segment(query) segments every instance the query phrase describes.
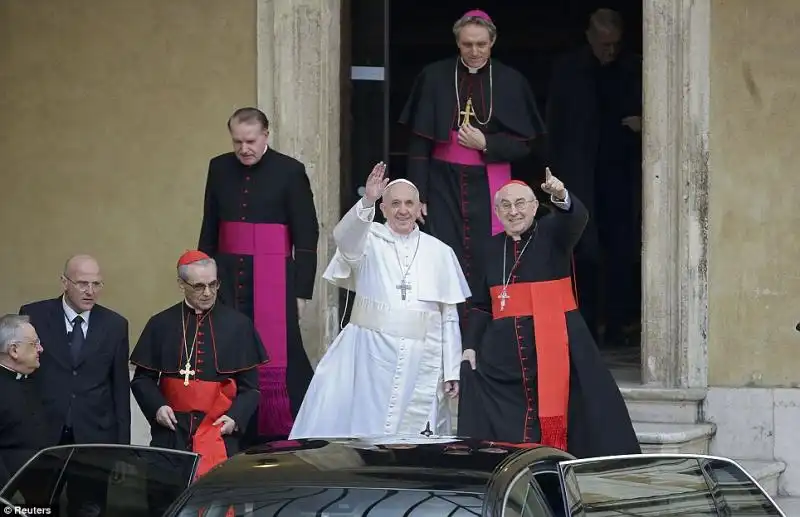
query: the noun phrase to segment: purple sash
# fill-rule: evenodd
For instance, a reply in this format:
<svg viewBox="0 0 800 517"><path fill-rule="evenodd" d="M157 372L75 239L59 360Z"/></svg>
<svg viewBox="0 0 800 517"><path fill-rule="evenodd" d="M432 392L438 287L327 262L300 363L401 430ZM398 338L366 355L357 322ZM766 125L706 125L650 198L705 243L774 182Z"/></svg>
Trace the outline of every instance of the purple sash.
<svg viewBox="0 0 800 517"><path fill-rule="evenodd" d="M450 135L450 142L445 144L441 143L436 144L433 151L433 158L448 163L470 166L482 166L486 167L489 186L490 206L493 206L495 193L506 183L511 179L511 168L510 163L485 163L482 152L464 147L458 143L458 132L452 131ZM503 231L503 226L492 208L492 236Z"/></svg>
<svg viewBox="0 0 800 517"><path fill-rule="evenodd" d="M287 358L286 287L286 258L292 254L287 226L279 224L231 222L225 221L220 224L219 241L219 253L251 256L253 260L253 307L254 325L269 356L269 363L259 367L259 385L261 393L258 415L258 430L261 435L274 436L289 435L293 424L286 384ZM243 286L237 282L236 287L237 291Z"/></svg>

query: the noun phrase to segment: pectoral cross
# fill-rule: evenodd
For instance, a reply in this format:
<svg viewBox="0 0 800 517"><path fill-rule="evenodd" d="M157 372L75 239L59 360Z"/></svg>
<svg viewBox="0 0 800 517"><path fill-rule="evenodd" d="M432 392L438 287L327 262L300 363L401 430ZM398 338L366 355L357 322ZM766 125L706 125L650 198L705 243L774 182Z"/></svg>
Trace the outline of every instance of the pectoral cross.
<svg viewBox="0 0 800 517"><path fill-rule="evenodd" d="M191 369L191 364L187 359L184 369L179 370L179 373L184 376L184 386L189 386L189 377L195 375L195 370Z"/></svg>
<svg viewBox="0 0 800 517"><path fill-rule="evenodd" d="M460 122L459 127L462 127L470 123L470 118L476 116L474 111L471 96L467 100L464 110L459 112L460 115L463 115L463 120Z"/></svg>
<svg viewBox="0 0 800 517"><path fill-rule="evenodd" d="M406 300L407 294L407 292L411 290L411 285L407 283L406 282L404 278L398 286L397 284L396 288L401 291L402 300Z"/></svg>
<svg viewBox="0 0 800 517"><path fill-rule="evenodd" d="M506 304L506 300L510 298L505 289L503 289L498 296L498 298L500 301L500 311L504 311L504 309Z"/></svg>

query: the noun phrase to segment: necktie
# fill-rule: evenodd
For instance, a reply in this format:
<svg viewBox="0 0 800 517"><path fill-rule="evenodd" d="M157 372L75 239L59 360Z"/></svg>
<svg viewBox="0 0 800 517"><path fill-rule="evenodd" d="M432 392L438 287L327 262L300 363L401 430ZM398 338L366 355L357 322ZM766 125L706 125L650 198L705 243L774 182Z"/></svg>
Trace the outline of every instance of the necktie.
<svg viewBox="0 0 800 517"><path fill-rule="evenodd" d="M72 330L70 343L72 355L73 364L77 364L80 353L85 340L85 338L82 327L83 320L81 316L79 315L72 320Z"/></svg>

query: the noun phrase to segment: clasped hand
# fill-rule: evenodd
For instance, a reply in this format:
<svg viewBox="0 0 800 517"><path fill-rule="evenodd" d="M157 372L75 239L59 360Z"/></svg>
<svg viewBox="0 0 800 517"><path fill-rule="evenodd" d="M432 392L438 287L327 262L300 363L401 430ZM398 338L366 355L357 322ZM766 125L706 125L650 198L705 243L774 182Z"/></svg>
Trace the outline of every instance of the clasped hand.
<svg viewBox="0 0 800 517"><path fill-rule="evenodd" d="M458 143L463 146L480 151L486 150L486 139L484 134L478 129L468 123L462 126L461 126L458 132Z"/></svg>

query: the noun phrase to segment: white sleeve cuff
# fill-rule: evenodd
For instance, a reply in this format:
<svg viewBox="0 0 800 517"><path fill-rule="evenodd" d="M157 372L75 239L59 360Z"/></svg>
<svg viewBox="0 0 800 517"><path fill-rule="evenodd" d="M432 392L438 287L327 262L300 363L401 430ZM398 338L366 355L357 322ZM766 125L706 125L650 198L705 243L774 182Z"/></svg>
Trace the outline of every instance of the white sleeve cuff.
<svg viewBox="0 0 800 517"><path fill-rule="evenodd" d="M551 202L556 206L564 210L568 210L571 206L571 199L568 191L567 190L564 200L560 201L555 199L552 194L550 197Z"/></svg>

